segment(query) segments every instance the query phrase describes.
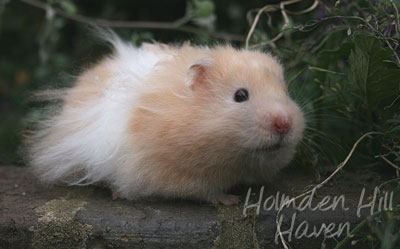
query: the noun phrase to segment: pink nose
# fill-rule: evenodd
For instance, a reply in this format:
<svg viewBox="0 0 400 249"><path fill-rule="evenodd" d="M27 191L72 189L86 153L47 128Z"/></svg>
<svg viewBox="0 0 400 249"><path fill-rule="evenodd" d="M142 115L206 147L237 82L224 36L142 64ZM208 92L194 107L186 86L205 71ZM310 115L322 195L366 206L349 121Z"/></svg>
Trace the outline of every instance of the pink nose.
<svg viewBox="0 0 400 249"><path fill-rule="evenodd" d="M272 125L274 127L272 127L275 132L281 135L285 135L286 134L290 131L292 124L291 125L291 120L287 117L283 115L278 115L274 117Z"/></svg>

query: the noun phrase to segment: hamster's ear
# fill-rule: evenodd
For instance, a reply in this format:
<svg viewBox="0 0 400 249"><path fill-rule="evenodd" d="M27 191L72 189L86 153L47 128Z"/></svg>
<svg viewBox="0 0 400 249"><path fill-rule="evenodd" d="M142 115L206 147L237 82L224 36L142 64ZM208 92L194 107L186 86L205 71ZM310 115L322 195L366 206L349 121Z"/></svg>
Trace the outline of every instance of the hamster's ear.
<svg viewBox="0 0 400 249"><path fill-rule="evenodd" d="M190 88L193 90L197 87L205 87L207 84L207 78L210 70L212 66L212 60L208 58L204 58L192 64L188 70L185 80L185 84Z"/></svg>

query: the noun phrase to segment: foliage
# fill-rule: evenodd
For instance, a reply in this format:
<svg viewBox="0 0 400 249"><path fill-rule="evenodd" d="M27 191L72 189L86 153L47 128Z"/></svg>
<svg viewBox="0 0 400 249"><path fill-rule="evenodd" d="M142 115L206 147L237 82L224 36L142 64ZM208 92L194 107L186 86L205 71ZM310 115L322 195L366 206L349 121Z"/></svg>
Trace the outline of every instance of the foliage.
<svg viewBox="0 0 400 249"><path fill-rule="evenodd" d="M286 20L282 30L279 21L270 25L268 30L272 30L261 37L277 37L276 34L283 34L282 38L271 42L260 41L259 36L266 27L260 26L250 41L249 47L261 48L268 47L280 56L287 66L287 73L291 90L296 98L302 103L310 123L303 149L304 154L311 154L312 160L336 162L344 156L357 138L368 131L379 131L386 135L377 137L357 152L358 164L366 164L376 161L375 155L390 154L392 161L399 157L395 152L399 139L398 125L400 74L398 9L393 2L383 1L336 1L335 5L320 1L320 8L313 16L309 14L306 22L299 22L295 18ZM301 3L296 8L302 8Z"/></svg>
<svg viewBox="0 0 400 249"><path fill-rule="evenodd" d="M280 57L286 67L286 78L291 94L301 105L307 117L308 125L304 141L299 149L297 164L305 166L335 165L344 158L356 140L365 133L375 131L383 133L362 143L351 162L352 166L377 164L392 170L400 165L400 32L399 13L400 1L368 0L351 1L347 0L332 1L324 0L315 1L311 7L312 1L291 1L282 9L282 1L275 1L263 7L261 1L196 0L186 1L181 0L159 1L155 4L148 1L98 1L95 6L91 1L53 0L44 1L32 0L13 1L0 1L0 162L18 164L21 160L17 153L21 140L20 131L28 125L24 117L34 118L39 114L34 111L37 104L29 101L29 97L33 90L69 84L72 80L70 75L60 75L60 72L79 73L78 69L86 66L107 52L107 48L89 35L87 24L93 24L93 20L84 17L94 17L106 20L128 20L141 21L146 23L130 23L132 28L122 28L114 23L102 23L115 27L120 35L136 44L154 39L164 42L176 42L189 39L195 43L212 43L223 40L227 40L237 46L246 46L250 49L268 50ZM383 214L384 225L371 225L371 236L364 238L381 242L382 248L394 248L390 241L400 236L393 227L399 221L395 214ZM39 8L44 4L53 8ZM246 44L244 36L249 31Z"/></svg>
<svg viewBox="0 0 400 249"><path fill-rule="evenodd" d="M399 152L400 132L400 43L399 2L387 1L319 1L319 10L312 14L302 2L290 9L290 5L282 12L282 18L271 18L275 23L261 20L248 43L249 48L263 48L268 47L282 58L287 66L288 83L293 96L301 102L309 123L304 143L299 152L299 158L302 165L316 165L337 164L349 151L354 142L363 134L373 131L383 134L371 139L360 148L357 148L357 155L352 161L353 165L363 165L378 164L396 173L398 179L400 156ZM395 212L382 212L373 219L363 222L369 225L370 231L359 240L369 240L372 245L382 248L395 248L400 234L399 229L400 225L399 210ZM308 18L299 21L299 17L289 15L299 9L308 10L301 13ZM344 243L340 243L337 248L343 248ZM357 243L356 239L351 243Z"/></svg>

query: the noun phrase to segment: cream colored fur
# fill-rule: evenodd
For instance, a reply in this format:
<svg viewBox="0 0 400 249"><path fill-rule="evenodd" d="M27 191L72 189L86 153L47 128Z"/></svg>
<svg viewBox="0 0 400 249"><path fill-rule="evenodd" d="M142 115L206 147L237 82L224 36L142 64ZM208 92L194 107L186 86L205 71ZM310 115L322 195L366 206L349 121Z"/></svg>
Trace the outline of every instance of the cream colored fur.
<svg viewBox="0 0 400 249"><path fill-rule="evenodd" d="M252 183L263 183L293 158L296 145L301 138L304 127L304 121L300 109L288 96L283 77L283 69L276 59L267 54L252 51L238 50L229 46L205 47L194 47L187 44L175 47L158 44L147 44L139 48L125 43L115 36L107 39L113 44L116 52L79 76L74 86L60 94L64 104L57 114L42 123L30 141L30 163L43 182L65 182L74 185L105 182L122 197L130 199L152 195L168 197L186 197L205 200L223 199L225 191L239 182ZM267 127L276 113L289 116L293 123L293 129L281 142L281 149L273 151L259 151L259 147L272 146L280 140ZM234 102L233 97L238 88L249 89L250 99L244 103Z"/></svg>

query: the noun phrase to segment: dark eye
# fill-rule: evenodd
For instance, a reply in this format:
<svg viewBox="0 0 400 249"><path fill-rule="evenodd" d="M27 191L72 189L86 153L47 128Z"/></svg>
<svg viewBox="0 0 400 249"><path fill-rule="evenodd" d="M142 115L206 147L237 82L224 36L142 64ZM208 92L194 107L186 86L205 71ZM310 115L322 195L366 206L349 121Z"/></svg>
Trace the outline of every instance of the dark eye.
<svg viewBox="0 0 400 249"><path fill-rule="evenodd" d="M242 88L240 89L235 92L234 99L237 102L243 102L248 100L249 98L249 94L247 89Z"/></svg>

